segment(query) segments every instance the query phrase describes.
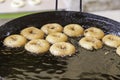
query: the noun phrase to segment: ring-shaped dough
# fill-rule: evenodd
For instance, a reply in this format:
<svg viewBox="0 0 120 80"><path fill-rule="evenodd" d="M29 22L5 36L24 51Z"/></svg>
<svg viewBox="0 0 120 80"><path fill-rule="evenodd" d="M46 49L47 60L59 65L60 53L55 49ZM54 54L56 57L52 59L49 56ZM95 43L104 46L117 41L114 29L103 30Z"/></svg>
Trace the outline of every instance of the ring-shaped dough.
<svg viewBox="0 0 120 80"><path fill-rule="evenodd" d="M7 0L0 0L0 3L2 3L6 1Z"/></svg>
<svg viewBox="0 0 120 80"><path fill-rule="evenodd" d="M25 6L25 1L23 0L14 0L11 2L11 6L15 8L19 8Z"/></svg>
<svg viewBox="0 0 120 80"><path fill-rule="evenodd" d="M37 5L41 3L41 0L28 0L29 4L33 5Z"/></svg>
<svg viewBox="0 0 120 80"><path fill-rule="evenodd" d="M105 34L104 33L101 29L95 27L91 27L87 29L84 31L84 36L89 37L93 37L98 39L102 39L103 38Z"/></svg>
<svg viewBox="0 0 120 80"><path fill-rule="evenodd" d="M84 29L78 24L69 24L65 26L63 32L67 35L71 37L78 37L83 35Z"/></svg>
<svg viewBox="0 0 120 80"><path fill-rule="evenodd" d="M13 48L20 47L24 46L26 44L27 40L26 38L20 35L14 34L15 35L11 35L5 38L3 43L4 43L5 46Z"/></svg>
<svg viewBox="0 0 120 80"><path fill-rule="evenodd" d="M50 45L48 41L41 39L35 39L30 41L25 45L25 49L30 52L35 54L39 54L47 52L49 49Z"/></svg>
<svg viewBox="0 0 120 80"><path fill-rule="evenodd" d="M60 24L56 23L48 23L50 24L46 24L41 27L41 30L46 34L48 34L56 32L62 32L63 28Z"/></svg>
<svg viewBox="0 0 120 80"><path fill-rule="evenodd" d="M43 39L44 37L44 32L41 30L37 28L33 27L30 27L23 29L20 34L27 38L28 40L37 39Z"/></svg>
<svg viewBox="0 0 120 80"><path fill-rule="evenodd" d="M53 44L59 42L65 42L69 39L68 38L65 34L57 32L56 33L52 33L47 36L46 39L49 43Z"/></svg>
<svg viewBox="0 0 120 80"><path fill-rule="evenodd" d="M59 42L54 44L50 47L50 51L52 55L57 56L68 56L66 55L72 56L70 55L75 54L75 48L72 44L65 42Z"/></svg>
<svg viewBox="0 0 120 80"><path fill-rule="evenodd" d="M98 49L102 48L102 42L98 39L90 37L84 37L79 41L79 45L84 48L88 50Z"/></svg>
<svg viewBox="0 0 120 80"><path fill-rule="evenodd" d="M120 46L120 37L115 35L109 34L105 36L104 36L102 40L104 43L106 45L110 47L118 48L116 47Z"/></svg>

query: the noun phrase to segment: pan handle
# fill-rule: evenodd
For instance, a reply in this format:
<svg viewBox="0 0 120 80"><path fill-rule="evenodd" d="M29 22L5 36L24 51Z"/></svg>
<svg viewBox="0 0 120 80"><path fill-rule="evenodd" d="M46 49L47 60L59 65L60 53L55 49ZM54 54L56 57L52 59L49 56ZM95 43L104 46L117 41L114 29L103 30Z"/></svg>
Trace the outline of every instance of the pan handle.
<svg viewBox="0 0 120 80"><path fill-rule="evenodd" d="M58 0L56 0L55 3L55 10L58 11ZM80 0L80 7L79 8L81 13L82 11L82 0Z"/></svg>

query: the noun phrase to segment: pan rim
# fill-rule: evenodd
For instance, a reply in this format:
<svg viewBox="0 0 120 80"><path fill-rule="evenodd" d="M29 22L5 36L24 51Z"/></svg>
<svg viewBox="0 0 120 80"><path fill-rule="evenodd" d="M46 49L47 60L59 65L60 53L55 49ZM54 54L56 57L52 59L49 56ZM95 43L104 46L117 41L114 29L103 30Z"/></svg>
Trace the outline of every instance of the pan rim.
<svg viewBox="0 0 120 80"><path fill-rule="evenodd" d="M94 14L86 12L72 11L44 11L46 12L41 12L30 14L20 17L13 19L5 23L0 26L1 27L10 23L11 22L13 22L26 17L30 17L36 15L47 13L49 14L50 13L59 13L57 14L62 13L71 13L84 14L86 16L90 15L88 16L92 18L92 19L96 19L103 20L106 22L111 22L113 24L117 24L117 26L120 26L120 22L116 21L106 17L101 16Z"/></svg>

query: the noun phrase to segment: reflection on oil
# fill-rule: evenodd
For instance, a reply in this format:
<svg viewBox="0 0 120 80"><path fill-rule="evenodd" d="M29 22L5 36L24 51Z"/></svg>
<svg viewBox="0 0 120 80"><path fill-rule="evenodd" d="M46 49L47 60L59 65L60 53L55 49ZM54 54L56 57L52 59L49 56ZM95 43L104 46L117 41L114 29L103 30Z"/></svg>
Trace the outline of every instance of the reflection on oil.
<svg viewBox="0 0 120 80"><path fill-rule="evenodd" d="M115 54L115 49L104 46L104 48L98 50L90 51L84 49L78 46L78 42L80 38L70 38L69 41L70 42L75 45L75 46L77 49L76 54L72 56L68 57L56 57L52 56L48 51L46 54L42 55L33 55L28 52L23 49L25 48L18 48L14 49L3 47L5 46L0 47L0 53L1 51L0 58L0 76L1 76L7 80L47 80L119 80L120 78L120 58L119 56ZM107 54L104 53L108 52L107 53Z"/></svg>

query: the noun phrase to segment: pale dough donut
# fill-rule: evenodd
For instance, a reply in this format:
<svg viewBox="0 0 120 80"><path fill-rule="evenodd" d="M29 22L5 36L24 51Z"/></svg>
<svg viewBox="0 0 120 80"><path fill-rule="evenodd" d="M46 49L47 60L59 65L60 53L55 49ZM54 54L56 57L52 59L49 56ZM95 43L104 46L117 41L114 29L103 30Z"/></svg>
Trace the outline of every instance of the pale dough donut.
<svg viewBox="0 0 120 80"><path fill-rule="evenodd" d="M25 1L23 0L14 0L11 2L11 6L17 8L19 8L25 6Z"/></svg>
<svg viewBox="0 0 120 80"><path fill-rule="evenodd" d="M63 32L67 35L71 37L78 37L84 34L83 33L84 30L80 25L76 24L69 24L65 26Z"/></svg>
<svg viewBox="0 0 120 80"><path fill-rule="evenodd" d="M41 3L41 0L28 0L29 4L32 5L37 5Z"/></svg>
<svg viewBox="0 0 120 80"><path fill-rule="evenodd" d="M87 29L84 31L84 36L95 37L93 38L102 39L103 38L105 34L104 33L101 29L95 27L91 27Z"/></svg>
<svg viewBox="0 0 120 80"><path fill-rule="evenodd" d="M120 46L119 46L116 51L116 52L120 57Z"/></svg>
<svg viewBox="0 0 120 80"><path fill-rule="evenodd" d="M41 30L46 34L57 32L62 32L63 28L60 24L56 23L48 23L50 24L46 24L41 27Z"/></svg>
<svg viewBox="0 0 120 80"><path fill-rule="evenodd" d="M98 49L102 48L102 42L98 39L90 37L85 37L83 38L79 41L79 45L84 48L88 50Z"/></svg>
<svg viewBox="0 0 120 80"><path fill-rule="evenodd" d="M4 43L5 46L14 48L24 46L26 44L27 40L26 38L20 35L14 34L16 35L11 35L5 38L3 43Z"/></svg>
<svg viewBox="0 0 120 80"><path fill-rule="evenodd" d="M110 47L118 48L116 47L120 46L120 37L119 37L115 35L109 34L105 36L104 36L102 40L104 43L106 45Z"/></svg>
<svg viewBox="0 0 120 80"><path fill-rule="evenodd" d="M65 34L57 32L56 33L52 33L47 36L46 39L49 43L53 44L59 42L64 42L68 40L68 38Z"/></svg>
<svg viewBox="0 0 120 80"><path fill-rule="evenodd" d="M5 2L5 0L0 0L0 4L1 3Z"/></svg>
<svg viewBox="0 0 120 80"><path fill-rule="evenodd" d="M30 41L25 45L25 49L30 52L32 53L39 54L47 52L49 49L50 45L48 41L41 39L35 39Z"/></svg>
<svg viewBox="0 0 120 80"><path fill-rule="evenodd" d="M50 51L52 55L57 56L68 56L66 55L72 56L70 55L75 54L75 50L76 50L74 46L72 44L65 42L59 42L54 44L50 47Z"/></svg>
<svg viewBox="0 0 120 80"><path fill-rule="evenodd" d="M28 40L37 39L43 39L44 37L44 32L41 30L37 28L33 27L30 27L23 29L20 34L27 38Z"/></svg>

